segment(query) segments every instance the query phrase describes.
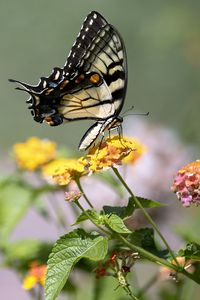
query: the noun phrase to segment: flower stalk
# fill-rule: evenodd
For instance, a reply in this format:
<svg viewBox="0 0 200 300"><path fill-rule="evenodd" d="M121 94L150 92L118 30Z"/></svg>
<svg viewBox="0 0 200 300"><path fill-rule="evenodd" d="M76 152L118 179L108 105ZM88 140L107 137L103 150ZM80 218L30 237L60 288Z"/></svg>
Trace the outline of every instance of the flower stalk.
<svg viewBox="0 0 200 300"><path fill-rule="evenodd" d="M87 202L91 209L95 209L94 208L92 204L89 200L87 196L84 192L82 186L80 182L80 178L77 178L76 181L76 183L85 200Z"/></svg>
<svg viewBox="0 0 200 300"><path fill-rule="evenodd" d="M87 212L81 205L78 201L79 200L75 201L74 201L78 208L83 212L84 212L84 213L93 224L100 230L105 233L105 234L110 236L111 233L101 226L91 218L91 217ZM81 190L82 194L83 192L83 197L88 200L87 196L86 196L80 183L79 181L79 183Z"/></svg>
<svg viewBox="0 0 200 300"><path fill-rule="evenodd" d="M177 272L177 273L181 273L192 280L199 284L199 282L197 278L191 273L187 272L184 268L179 265L173 264L164 259L161 258L149 252L142 248L131 243L125 239L122 235L118 234L118 238L127 246L134 251L138 251L139 254L145 258L146 258L151 261L156 263L157 264L168 267L168 268L173 270Z"/></svg>
<svg viewBox="0 0 200 300"><path fill-rule="evenodd" d="M112 167L112 168L114 172L118 178L130 195L134 200L137 205L142 211L144 214L146 218L158 234L163 242L167 248L170 254L175 261L176 261L177 265L179 265L176 259L176 257L170 247L166 240L155 223L152 219L151 217L143 207L140 202L126 183L122 177L119 172L117 168Z"/></svg>

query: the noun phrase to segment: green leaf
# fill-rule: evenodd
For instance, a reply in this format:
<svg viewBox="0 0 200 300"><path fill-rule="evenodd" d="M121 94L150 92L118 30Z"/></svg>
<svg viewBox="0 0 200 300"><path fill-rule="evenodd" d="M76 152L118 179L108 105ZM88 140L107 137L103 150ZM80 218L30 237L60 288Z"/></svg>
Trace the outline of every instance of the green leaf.
<svg viewBox="0 0 200 300"><path fill-rule="evenodd" d="M147 208L160 207L165 206L165 204L152 200L140 197L137 196L137 198L142 206L144 207L142 208ZM135 208L140 208L135 202L133 197L130 197L129 200L131 199L134 203L135 204Z"/></svg>
<svg viewBox="0 0 200 300"><path fill-rule="evenodd" d="M103 206L103 210L105 214L114 214L121 218L121 219L125 219L131 216L136 208L135 203L132 199L133 198L129 198L129 201L127 206L118 207L116 206Z"/></svg>
<svg viewBox="0 0 200 300"><path fill-rule="evenodd" d="M46 284L45 288L46 300L54 300L57 296L63 287L67 280L69 276L70 272L74 266L80 259L85 258L96 261L103 260L107 254L108 248L108 241L106 237L99 236L98 234L94 232L90 234L86 233L83 229L77 229L61 237L55 244L49 257L48 264L46 279Z"/></svg>
<svg viewBox="0 0 200 300"><path fill-rule="evenodd" d="M0 193L0 234L1 238L0 239L2 245L5 242L16 225L22 218L25 215L31 204L34 199L32 198L31 191L22 186L21 186L17 183L11 182L7 182L7 183L1 186Z"/></svg>
<svg viewBox="0 0 200 300"><path fill-rule="evenodd" d="M139 246L146 250L159 256L163 257L166 255L166 251L158 251L158 250L155 243L154 236L154 230L151 228L142 228L138 230L136 230L128 236L129 241L135 245Z"/></svg>
<svg viewBox="0 0 200 300"><path fill-rule="evenodd" d="M104 224L106 225L115 232L120 233L131 233L131 232L125 225L122 219L118 216L114 214L110 214L112 215L105 215L104 218Z"/></svg>
<svg viewBox="0 0 200 300"><path fill-rule="evenodd" d="M80 224L80 223L90 219L91 218L94 222L95 223L100 224L101 222L101 218L102 218L96 211L92 210L87 210L83 212L82 212L79 217L78 217L76 221L73 225L75 225Z"/></svg>
<svg viewBox="0 0 200 300"><path fill-rule="evenodd" d="M131 198L130 197L127 206L118 207L114 206L103 206L104 213L107 214L114 214L118 216L122 219L125 219L131 216L133 213L136 207L134 200Z"/></svg>
<svg viewBox="0 0 200 300"><path fill-rule="evenodd" d="M200 261L200 245L194 242L192 243L187 244L186 249L181 249L178 254L179 256L183 256L187 258L187 259L191 259L198 260Z"/></svg>
<svg viewBox="0 0 200 300"><path fill-rule="evenodd" d="M121 207L115 206L103 206L103 213L106 214L114 214L118 216L123 219L125 218L126 207L125 206Z"/></svg>
<svg viewBox="0 0 200 300"><path fill-rule="evenodd" d="M134 198L130 196L127 206L118 207L114 206L103 206L104 213L107 214L114 214L118 216L123 219L126 219L132 215L135 209L138 209L139 207L135 202ZM137 197L141 204L144 208L150 208L164 206L164 205L156 201L151 200L139 197Z"/></svg>

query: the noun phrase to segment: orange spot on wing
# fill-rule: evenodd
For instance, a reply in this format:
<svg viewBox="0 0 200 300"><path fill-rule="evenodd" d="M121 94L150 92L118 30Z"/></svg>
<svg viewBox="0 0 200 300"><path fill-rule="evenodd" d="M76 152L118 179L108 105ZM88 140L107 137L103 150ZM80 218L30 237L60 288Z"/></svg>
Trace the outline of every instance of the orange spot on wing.
<svg viewBox="0 0 200 300"><path fill-rule="evenodd" d="M85 77L82 73L75 81L75 83L79 84L81 82L85 79Z"/></svg>
<svg viewBox="0 0 200 300"><path fill-rule="evenodd" d="M95 73L96 74L91 75L90 80L91 83L95 84L99 83L100 79L101 79L99 74Z"/></svg>

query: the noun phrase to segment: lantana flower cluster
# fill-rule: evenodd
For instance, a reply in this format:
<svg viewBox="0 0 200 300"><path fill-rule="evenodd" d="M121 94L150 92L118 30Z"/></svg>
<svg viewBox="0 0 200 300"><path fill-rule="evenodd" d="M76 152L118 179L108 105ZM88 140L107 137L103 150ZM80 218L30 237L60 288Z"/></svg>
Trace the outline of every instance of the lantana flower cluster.
<svg viewBox="0 0 200 300"><path fill-rule="evenodd" d="M192 162L181 168L176 176L172 186L172 191L176 193L178 199L180 200L184 207L189 207L191 204L200 205L200 160L195 160L197 161Z"/></svg>
<svg viewBox="0 0 200 300"><path fill-rule="evenodd" d="M53 142L46 139L40 139L36 137L30 137L26 142L22 143L18 143L14 145L13 150L18 167L22 169L30 171L34 171L47 163L52 160L55 159L56 155L56 143Z"/></svg>
<svg viewBox="0 0 200 300"><path fill-rule="evenodd" d="M113 137L102 142L102 143L91 149L85 158L86 164L91 172L96 172L104 170L113 167L124 164L130 164L135 162L146 150L144 146L140 144L140 143L137 139L125 138L120 138L117 136Z"/></svg>
<svg viewBox="0 0 200 300"><path fill-rule="evenodd" d="M73 158L59 157L56 152L56 143L46 140L42 140L35 137L29 138L26 142L14 145L14 153L17 164L19 168L30 171L40 170L43 177L49 182L59 185L68 185L73 180L77 181L80 177L96 172L102 171L109 168L118 166L124 163L129 164L133 163L145 152L145 148L138 140L130 138L124 138L116 136L105 140L93 148L84 156L77 158Z"/></svg>

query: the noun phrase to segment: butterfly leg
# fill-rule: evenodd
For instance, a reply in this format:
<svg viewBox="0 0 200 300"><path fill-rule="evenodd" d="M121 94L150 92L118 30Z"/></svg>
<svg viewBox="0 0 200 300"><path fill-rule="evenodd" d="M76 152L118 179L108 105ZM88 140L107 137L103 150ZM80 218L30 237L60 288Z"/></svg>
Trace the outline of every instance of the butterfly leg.
<svg viewBox="0 0 200 300"><path fill-rule="evenodd" d="M117 127L117 131L118 133L119 139L123 147L125 147L125 145L123 143L123 129L121 124L120 123Z"/></svg>

